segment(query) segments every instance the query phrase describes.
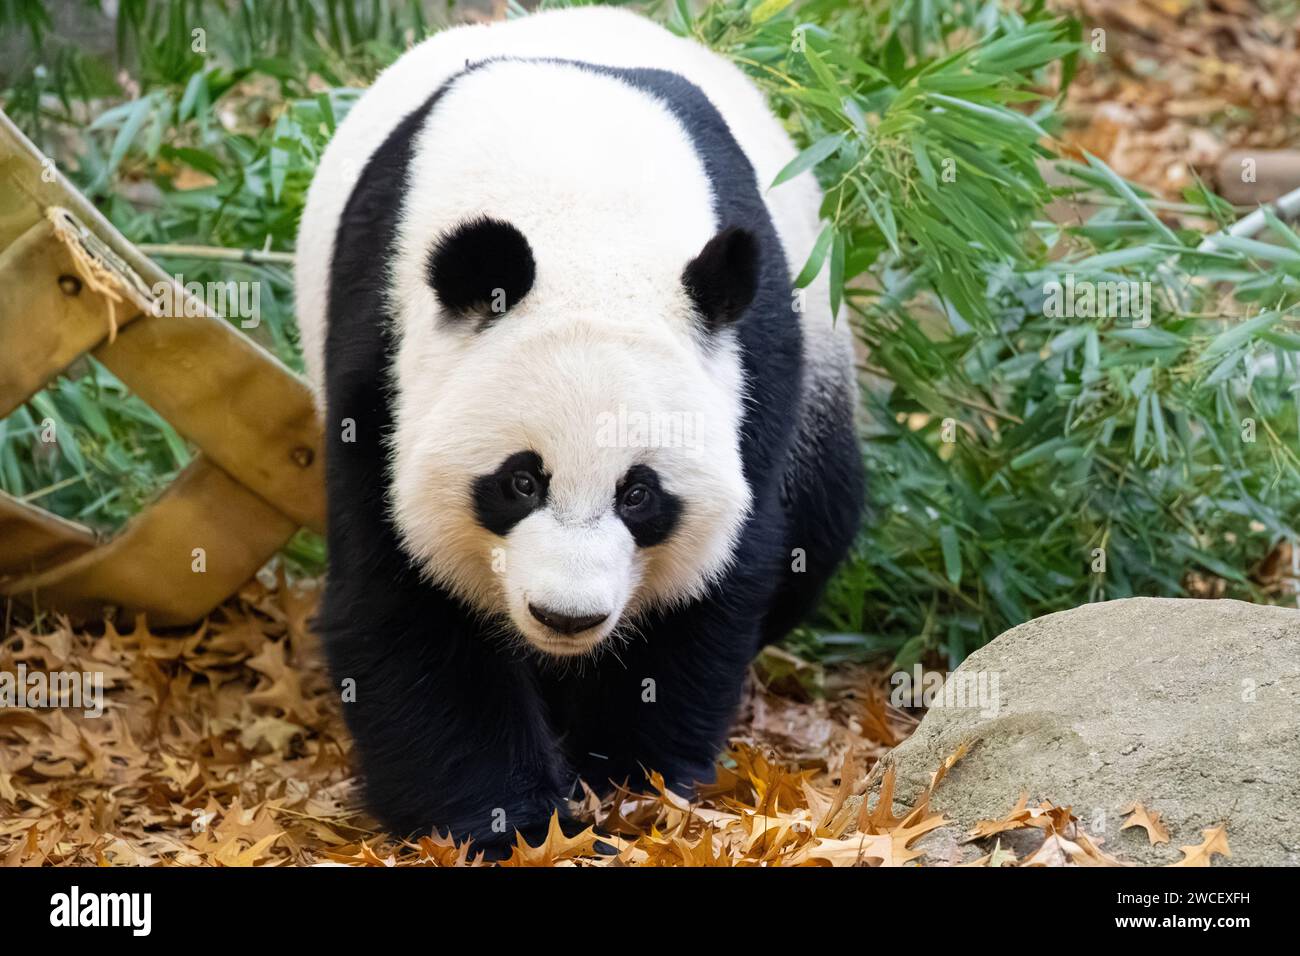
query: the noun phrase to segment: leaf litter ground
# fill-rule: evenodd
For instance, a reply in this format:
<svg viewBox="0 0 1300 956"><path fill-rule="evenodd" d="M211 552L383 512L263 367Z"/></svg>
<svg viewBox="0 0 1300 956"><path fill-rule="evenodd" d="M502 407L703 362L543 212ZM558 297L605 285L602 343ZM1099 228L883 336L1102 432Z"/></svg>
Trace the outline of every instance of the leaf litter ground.
<svg viewBox="0 0 1300 956"><path fill-rule="evenodd" d="M195 629L156 635L142 621L126 632L107 625L76 630L59 618L44 627L13 627L0 645L0 671L10 673L97 672L104 676L103 714L88 717L82 707L0 708L0 864L11 866L91 865L265 866L326 865L418 866L482 865L474 848L434 833L415 840L393 840L360 809L340 707L308 624L317 598L313 588L279 581L255 581ZM885 773L879 799L864 800L867 773L888 750L910 734L918 719L887 704L882 672L846 665L819 674L817 696L803 692L811 665L775 650L757 664L739 720L713 781L690 802L666 789L657 775L649 794L618 790L602 799L586 789L571 809L595 827L569 838L555 825L539 847L519 842L503 866L886 866L931 864L916 842L950 823L929 809L930 795L963 752L951 755L913 807L898 809L892 798L892 777ZM1064 808L1008 795L1008 815L960 836L987 849L976 865L1117 865ZM1227 854L1226 834L1216 829L1185 851L1184 865L1206 865L1214 854ZM1170 840L1157 813L1135 805L1128 825L1143 827L1153 842ZM1042 835L1036 849L1016 853L1002 847L1001 836L1013 829ZM597 828L617 854L595 853Z"/></svg>

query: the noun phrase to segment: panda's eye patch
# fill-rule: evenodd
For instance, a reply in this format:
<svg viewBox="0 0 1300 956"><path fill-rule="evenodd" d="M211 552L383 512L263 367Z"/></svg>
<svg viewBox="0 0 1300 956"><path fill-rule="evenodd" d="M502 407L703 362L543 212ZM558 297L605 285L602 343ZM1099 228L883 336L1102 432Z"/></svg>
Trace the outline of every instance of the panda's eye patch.
<svg viewBox="0 0 1300 956"><path fill-rule="evenodd" d="M682 502L663 487L656 471L647 465L639 464L629 469L616 488L615 511L629 531L638 547L650 547L661 543L669 537L677 525L682 511Z"/></svg>
<svg viewBox="0 0 1300 956"><path fill-rule="evenodd" d="M471 490L476 518L481 527L503 537L520 521L545 504L550 477L544 469L541 458L535 452L525 451L510 455L491 473L473 479Z"/></svg>

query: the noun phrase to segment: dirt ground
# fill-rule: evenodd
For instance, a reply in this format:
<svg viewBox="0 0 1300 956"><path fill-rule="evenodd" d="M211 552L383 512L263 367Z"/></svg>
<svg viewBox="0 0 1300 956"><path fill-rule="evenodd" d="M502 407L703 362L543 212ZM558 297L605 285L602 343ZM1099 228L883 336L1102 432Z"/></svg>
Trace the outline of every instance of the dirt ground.
<svg viewBox="0 0 1300 956"><path fill-rule="evenodd" d="M1176 200L1199 179L1234 202L1246 204L1276 198L1280 185L1266 181L1273 169L1294 188L1300 184L1300 154L1271 161L1266 152L1300 148L1300 8L1266 0L1062 0L1052 6L1083 14L1085 44L1105 48L1086 57L1066 99L1066 143L1102 158L1119 173L1168 200ZM1258 164L1258 189L1243 188L1240 159L1254 156Z"/></svg>

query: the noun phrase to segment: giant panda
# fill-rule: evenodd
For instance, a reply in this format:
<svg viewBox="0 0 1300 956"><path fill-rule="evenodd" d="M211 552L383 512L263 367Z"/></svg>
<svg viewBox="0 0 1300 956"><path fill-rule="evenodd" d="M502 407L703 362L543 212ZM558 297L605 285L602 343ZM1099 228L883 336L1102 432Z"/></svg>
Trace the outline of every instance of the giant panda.
<svg viewBox="0 0 1300 956"><path fill-rule="evenodd" d="M534 843L582 780L596 788L644 785L651 770L680 792L708 779L738 707L748 662L805 617L857 532L865 489L853 415L858 398L848 323L834 319L824 278L796 293L791 278L816 241L821 195L810 173L768 189L797 151L757 89L727 60L630 12L588 6L443 31L405 53L352 107L320 161L300 224L295 273L301 340L325 430L329 566L317 623L333 678L341 685L367 807L392 833L448 832L497 854L518 834Z"/></svg>

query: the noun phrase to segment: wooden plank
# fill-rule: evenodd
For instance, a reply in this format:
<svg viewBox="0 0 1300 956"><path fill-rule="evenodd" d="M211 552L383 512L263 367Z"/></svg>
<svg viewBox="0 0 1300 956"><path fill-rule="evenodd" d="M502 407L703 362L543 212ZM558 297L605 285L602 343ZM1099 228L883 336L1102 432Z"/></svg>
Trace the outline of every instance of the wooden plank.
<svg viewBox="0 0 1300 956"><path fill-rule="evenodd" d="M202 617L254 575L294 531L298 525L202 456L193 461L163 494L129 522L112 540L41 573L0 583L0 591L22 600L35 592L38 602L81 618L96 618L107 608L115 608L123 620L143 612L155 626L184 624Z"/></svg>
<svg viewBox="0 0 1300 956"><path fill-rule="evenodd" d="M133 311L119 305L119 340L94 354L184 434L238 478L303 525L321 532L325 515L321 440L312 397L305 383L269 353L221 319L205 316L186 318L145 316L146 322L137 322ZM43 220L48 206L65 207L121 265L133 287L150 290L173 279L129 242L62 176L0 110L0 243L14 238ZM198 394L191 393L178 363L185 362L191 372L198 358L213 365L215 370L196 384ZM131 331L131 343L117 349ZM165 328L177 332L173 342ZM235 421L248 413L252 420Z"/></svg>
<svg viewBox="0 0 1300 956"><path fill-rule="evenodd" d="M92 354L232 477L256 491L299 524L322 531L325 506L320 439L314 407L304 399L302 383L252 341L234 332L223 321L209 316L145 316L121 330L114 342L101 344Z"/></svg>
<svg viewBox="0 0 1300 956"><path fill-rule="evenodd" d="M10 414L82 354L95 346L108 333L108 315L102 298L84 287L77 274L72 257L46 220L38 221L0 254L0 356L0 418Z"/></svg>
<svg viewBox="0 0 1300 956"><path fill-rule="evenodd" d="M57 563L81 556L96 546L97 538L90 530L0 492L0 542L4 542L0 554L0 590L7 581L31 574Z"/></svg>
<svg viewBox="0 0 1300 956"><path fill-rule="evenodd" d="M156 625L183 623L202 617L253 575L300 525L322 531L325 514L320 434L309 389L288 368L225 321L209 314L161 316L147 311L153 290L173 280L122 236L0 112L0 416L8 414L88 350L204 452L173 484L109 542L99 545L89 531L5 496L0 497L0 593L34 597L43 605L93 617L107 604L127 614L146 611ZM91 287L93 277L117 279L129 290L114 311L118 336L110 343L107 299ZM205 569L196 571L196 549L201 549Z"/></svg>
<svg viewBox="0 0 1300 956"><path fill-rule="evenodd" d="M71 184L57 167L35 147L0 109L0 243L7 244L35 223L44 219L46 208L53 206L66 208L121 259L125 265L140 277L147 288L168 278L165 272L131 243Z"/></svg>

